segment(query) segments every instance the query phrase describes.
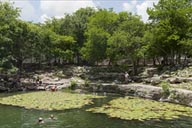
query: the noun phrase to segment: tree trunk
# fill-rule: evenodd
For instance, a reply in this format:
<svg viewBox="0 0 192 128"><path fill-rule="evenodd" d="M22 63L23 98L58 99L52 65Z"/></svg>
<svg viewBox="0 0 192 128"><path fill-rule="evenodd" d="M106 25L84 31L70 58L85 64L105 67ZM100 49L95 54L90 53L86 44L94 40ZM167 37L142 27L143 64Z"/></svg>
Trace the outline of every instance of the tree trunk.
<svg viewBox="0 0 192 128"><path fill-rule="evenodd" d="M139 57L136 62L136 66L139 66L140 61Z"/></svg>
<svg viewBox="0 0 192 128"><path fill-rule="evenodd" d="M183 67L187 66L188 64L187 59L187 55L185 55L184 62L183 63Z"/></svg>
<svg viewBox="0 0 192 128"><path fill-rule="evenodd" d="M77 54L77 65L80 65L80 55L78 51Z"/></svg>
<svg viewBox="0 0 192 128"><path fill-rule="evenodd" d="M137 62L135 61L133 61L133 74L136 75L137 75L137 64L136 66Z"/></svg>
<svg viewBox="0 0 192 128"><path fill-rule="evenodd" d="M144 56L143 61L143 66L146 66L146 58Z"/></svg>
<svg viewBox="0 0 192 128"><path fill-rule="evenodd" d="M57 63L57 59L55 55L54 60L54 65L58 64Z"/></svg>
<svg viewBox="0 0 192 128"><path fill-rule="evenodd" d="M178 63L180 66L181 62L181 54L179 54L178 57Z"/></svg>
<svg viewBox="0 0 192 128"><path fill-rule="evenodd" d="M153 66L156 66L156 61L154 56L153 59Z"/></svg>
<svg viewBox="0 0 192 128"><path fill-rule="evenodd" d="M41 56L40 54L39 61L39 68L41 68Z"/></svg>
<svg viewBox="0 0 192 128"><path fill-rule="evenodd" d="M20 57L17 61L17 66L19 69L19 73L21 73L23 69L23 59L21 58Z"/></svg>
<svg viewBox="0 0 192 128"><path fill-rule="evenodd" d="M156 57L156 59L159 65L161 64L161 63L158 57Z"/></svg>
<svg viewBox="0 0 192 128"><path fill-rule="evenodd" d="M111 64L111 59L109 59L108 66L112 65Z"/></svg>
<svg viewBox="0 0 192 128"><path fill-rule="evenodd" d="M174 60L175 55L174 50L171 50L171 56L170 65L175 65L174 61L175 59Z"/></svg>

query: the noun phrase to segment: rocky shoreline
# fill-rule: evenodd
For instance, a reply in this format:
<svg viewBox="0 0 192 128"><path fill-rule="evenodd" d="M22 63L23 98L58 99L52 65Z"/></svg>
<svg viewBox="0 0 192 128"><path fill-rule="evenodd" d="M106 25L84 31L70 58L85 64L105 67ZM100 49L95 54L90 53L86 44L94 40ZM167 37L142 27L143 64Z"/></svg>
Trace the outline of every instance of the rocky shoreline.
<svg viewBox="0 0 192 128"><path fill-rule="evenodd" d="M64 71L60 70L48 72L35 73L28 75L28 74L24 77L20 78L19 82L11 78L7 79L7 83L4 79L1 79L0 86L0 92L28 91L49 90L52 86L56 86L58 90L67 88L76 89L80 93L86 91L91 92L114 93L121 94L127 96L135 96L155 100L164 102L168 102L180 104L190 106L192 106L192 89L191 91L192 74L190 75L191 72L186 73L189 70L182 70L179 72L177 72L177 75L171 75L171 73L166 73L159 75L155 73L158 73L156 69L149 69L140 76L130 76L130 81L124 83L124 71L108 69L106 72L106 68L77 67L72 68L66 68ZM164 90L161 84L163 82L167 82L168 86L169 94L165 95ZM187 84L186 91L183 84ZM41 83L37 82L37 79L40 79ZM184 72L185 71L185 76L180 72ZM183 88L178 88L179 85Z"/></svg>
<svg viewBox="0 0 192 128"><path fill-rule="evenodd" d="M134 96L143 98L150 99L163 102L167 102L179 104L190 106L192 106L192 91L181 89L170 89L170 94L165 96L161 87L157 87L143 84L139 83L136 84L124 84L120 85L114 84L103 84L92 86L89 89L90 91L97 92L115 93L124 95L125 96Z"/></svg>

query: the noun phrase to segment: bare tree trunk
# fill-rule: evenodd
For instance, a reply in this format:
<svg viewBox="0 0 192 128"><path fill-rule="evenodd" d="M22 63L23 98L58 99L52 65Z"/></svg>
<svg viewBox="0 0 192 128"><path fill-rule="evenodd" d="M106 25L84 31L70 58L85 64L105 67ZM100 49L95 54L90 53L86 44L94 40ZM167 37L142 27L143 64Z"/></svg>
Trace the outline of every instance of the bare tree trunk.
<svg viewBox="0 0 192 128"><path fill-rule="evenodd" d="M139 57L136 62L136 65L139 66L140 61Z"/></svg>
<svg viewBox="0 0 192 128"><path fill-rule="evenodd" d="M111 59L109 59L108 66L111 66Z"/></svg>
<svg viewBox="0 0 192 128"><path fill-rule="evenodd" d="M188 65L187 60L187 56L186 54L184 58L183 67L184 67Z"/></svg>
<svg viewBox="0 0 192 128"><path fill-rule="evenodd" d="M19 69L19 74L21 74L23 70L23 59L21 58L20 57L17 61L17 65Z"/></svg>
<svg viewBox="0 0 192 128"><path fill-rule="evenodd" d="M137 75L137 64L136 66L137 62L135 61L133 61L133 66L132 64L133 68L133 74L136 75Z"/></svg>
<svg viewBox="0 0 192 128"><path fill-rule="evenodd" d="M146 58L144 56L143 61L143 66L146 66Z"/></svg>
<svg viewBox="0 0 192 128"><path fill-rule="evenodd" d="M181 62L181 54L179 54L178 57L178 63L180 66Z"/></svg>
<svg viewBox="0 0 192 128"><path fill-rule="evenodd" d="M161 63L158 57L156 57L156 59L159 65L161 64Z"/></svg>
<svg viewBox="0 0 192 128"><path fill-rule="evenodd" d="M174 63L175 59L174 60L175 55L174 50L171 50L171 56L170 65L175 65L175 61Z"/></svg>
<svg viewBox="0 0 192 128"><path fill-rule="evenodd" d="M153 59L153 66L156 66L156 61L154 56Z"/></svg>

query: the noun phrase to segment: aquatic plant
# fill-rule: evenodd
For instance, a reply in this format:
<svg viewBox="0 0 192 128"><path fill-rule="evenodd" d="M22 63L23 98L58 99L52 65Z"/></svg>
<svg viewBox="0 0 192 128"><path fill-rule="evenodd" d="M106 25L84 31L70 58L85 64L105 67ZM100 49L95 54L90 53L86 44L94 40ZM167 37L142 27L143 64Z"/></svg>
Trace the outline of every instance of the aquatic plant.
<svg viewBox="0 0 192 128"><path fill-rule="evenodd" d="M16 95L5 97L0 98L0 104L10 105L23 107L28 109L32 109L49 110L62 110L67 109L80 108L85 105L90 104L92 104L92 98L102 98L101 96L97 96L84 94L76 94L61 92L33 92L29 93L19 94Z"/></svg>
<svg viewBox="0 0 192 128"><path fill-rule="evenodd" d="M96 113L104 113L111 117L113 117L128 120L147 120L154 119L158 120L163 119L168 119L179 118L179 116L188 116L192 117L192 108L188 107L184 107L184 106L161 102L154 101L145 99L129 97L124 97L126 98L121 98L115 99L111 101L107 104L102 106L103 107L97 107L86 110L89 111Z"/></svg>

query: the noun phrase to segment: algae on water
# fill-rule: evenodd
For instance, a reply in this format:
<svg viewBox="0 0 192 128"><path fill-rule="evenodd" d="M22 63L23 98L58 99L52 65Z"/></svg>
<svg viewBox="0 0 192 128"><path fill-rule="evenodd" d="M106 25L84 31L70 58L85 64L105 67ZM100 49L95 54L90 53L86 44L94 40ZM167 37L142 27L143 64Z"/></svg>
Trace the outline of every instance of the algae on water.
<svg viewBox="0 0 192 128"><path fill-rule="evenodd" d="M62 110L67 109L80 108L85 105L93 103L92 102L92 98L101 98L101 96L97 96L84 94L76 94L60 92L47 92L43 91L45 92L35 92L20 94L15 95L6 97L0 98L0 104L10 105L23 107L26 108L31 109L50 110Z"/></svg>
<svg viewBox="0 0 192 128"><path fill-rule="evenodd" d="M114 117L127 120L141 120L160 119L170 119L179 118L179 116L188 116L192 117L192 108L174 104L149 100L138 98L128 97L124 97L126 98L121 98L115 99L111 101L107 104L102 106L103 107L97 107L86 110L89 111L96 113L104 113L111 117Z"/></svg>

